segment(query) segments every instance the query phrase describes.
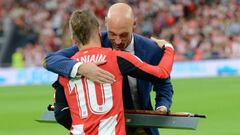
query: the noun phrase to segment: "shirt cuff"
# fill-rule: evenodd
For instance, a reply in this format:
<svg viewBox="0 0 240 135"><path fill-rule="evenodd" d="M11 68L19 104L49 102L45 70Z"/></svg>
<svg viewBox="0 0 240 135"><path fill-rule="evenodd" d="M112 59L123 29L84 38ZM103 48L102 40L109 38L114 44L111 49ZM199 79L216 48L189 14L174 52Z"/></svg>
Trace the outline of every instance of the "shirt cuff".
<svg viewBox="0 0 240 135"><path fill-rule="evenodd" d="M78 69L80 66L81 65L84 63L78 62L73 66L70 76L70 77L75 78L77 74L78 70Z"/></svg>

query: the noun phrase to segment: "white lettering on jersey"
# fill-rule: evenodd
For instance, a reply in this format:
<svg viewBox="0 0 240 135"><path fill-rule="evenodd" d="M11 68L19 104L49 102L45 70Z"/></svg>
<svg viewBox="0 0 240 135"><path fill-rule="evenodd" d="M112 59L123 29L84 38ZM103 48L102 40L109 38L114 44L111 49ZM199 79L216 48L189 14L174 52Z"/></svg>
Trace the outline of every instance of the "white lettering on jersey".
<svg viewBox="0 0 240 135"><path fill-rule="evenodd" d="M70 95L74 89L76 93L76 96L79 107L79 114L81 118L86 118L88 117L88 113L86 101L89 105L88 107L91 111L92 113L97 114L103 114L108 112L112 109L113 105L113 100L112 89L111 84L107 83L101 85L100 89L99 89L102 93L100 99L101 97L103 102L100 106L97 102L97 97L96 90L94 82L91 81L85 78L80 78L76 79L73 79L69 80L69 87ZM84 91L83 83L85 84L86 88L86 90ZM87 97L86 99L85 97L85 91L86 91Z"/></svg>
<svg viewBox="0 0 240 135"><path fill-rule="evenodd" d="M105 61L106 59L106 55L100 54L95 54L97 55L94 54L92 55L85 55L81 57L78 59L77 60L83 63L94 62Z"/></svg>
<svg viewBox="0 0 240 135"><path fill-rule="evenodd" d="M115 130L116 130L115 128L117 124L117 120L115 119L117 119L117 115L113 115L115 116L112 116L106 119L102 120L101 120L98 130L99 131L98 135L115 135Z"/></svg>
<svg viewBox="0 0 240 135"><path fill-rule="evenodd" d="M83 124L79 124L81 125L72 125L73 129L69 131L74 135L84 135L84 131Z"/></svg>
<svg viewBox="0 0 240 135"><path fill-rule="evenodd" d="M73 90L75 90L76 94L77 102L78 100L79 110L79 114L81 118L85 118L88 117L87 105L86 104L84 92L82 81L81 79L72 79L69 81L69 85L70 95Z"/></svg>
<svg viewBox="0 0 240 135"><path fill-rule="evenodd" d="M119 115L115 115L113 116L112 116L106 119L101 120L99 124L98 133L98 135L115 135L116 133L117 117ZM78 124L80 125L75 125L71 126L74 128L71 130L69 131L74 135L83 135L85 134L84 129L84 125L82 124Z"/></svg>
<svg viewBox="0 0 240 135"><path fill-rule="evenodd" d="M93 81L89 80L87 80L88 91L87 95L88 94L89 99L90 109L93 113L97 114L101 114L106 113L111 110L111 109L113 106L112 91L111 84L107 83L103 84L103 88L101 84L101 89L100 89L102 93L101 95L103 102L100 106L97 101L96 89Z"/></svg>

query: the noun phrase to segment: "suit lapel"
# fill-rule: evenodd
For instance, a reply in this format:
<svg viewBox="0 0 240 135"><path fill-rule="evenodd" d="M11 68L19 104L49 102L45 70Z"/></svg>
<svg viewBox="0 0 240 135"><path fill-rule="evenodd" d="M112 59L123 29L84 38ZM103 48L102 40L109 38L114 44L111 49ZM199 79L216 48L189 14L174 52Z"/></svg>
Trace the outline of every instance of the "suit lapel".
<svg viewBox="0 0 240 135"><path fill-rule="evenodd" d="M135 34L134 35L134 47L135 55L141 59L141 60L146 61L145 50L144 45L142 43L140 38ZM144 85L145 83L141 81L143 80L137 79L137 80L137 87L139 98L140 99L144 99L143 96L144 98L143 92L144 94L145 85ZM139 100L139 101L141 108L141 109L145 109L144 100Z"/></svg>
<svg viewBox="0 0 240 135"><path fill-rule="evenodd" d="M102 32L101 34L101 38L102 46L105 48L112 48L112 45L109 39L108 40L108 36L107 32Z"/></svg>
<svg viewBox="0 0 240 135"><path fill-rule="evenodd" d="M144 45L142 45L141 40L142 39L138 39L140 38L135 34L134 35L134 49L135 55L141 59L141 60L145 61L145 52Z"/></svg>

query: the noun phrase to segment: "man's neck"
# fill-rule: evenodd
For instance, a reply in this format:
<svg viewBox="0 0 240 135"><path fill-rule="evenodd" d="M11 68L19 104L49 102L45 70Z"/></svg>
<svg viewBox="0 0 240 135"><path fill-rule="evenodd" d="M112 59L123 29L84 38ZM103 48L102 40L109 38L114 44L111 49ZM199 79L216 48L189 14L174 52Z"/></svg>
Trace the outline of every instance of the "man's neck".
<svg viewBox="0 0 240 135"><path fill-rule="evenodd" d="M99 41L95 41L94 40L90 41L88 44L82 45L80 46L79 50L82 50L96 47L101 47L101 42Z"/></svg>

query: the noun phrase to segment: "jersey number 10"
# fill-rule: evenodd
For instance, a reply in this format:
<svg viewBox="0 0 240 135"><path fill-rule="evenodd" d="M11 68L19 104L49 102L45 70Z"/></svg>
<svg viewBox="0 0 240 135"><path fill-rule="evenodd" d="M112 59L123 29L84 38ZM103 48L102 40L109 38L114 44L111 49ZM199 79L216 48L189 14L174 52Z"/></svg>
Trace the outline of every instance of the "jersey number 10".
<svg viewBox="0 0 240 135"><path fill-rule="evenodd" d="M113 108L112 89L111 84L106 83L100 85L100 89L96 89L94 82L89 80L85 78L80 78L82 79L71 79L69 82L69 86L70 94L74 89L75 91L77 96L76 97L78 102L79 108L79 114L81 118L87 118L88 116L87 106L86 101L88 104L89 110L94 114L104 114L111 110L112 106ZM99 94L98 96L101 96L102 100L102 104L99 105L97 101L97 94L96 91L100 91L101 95Z"/></svg>

